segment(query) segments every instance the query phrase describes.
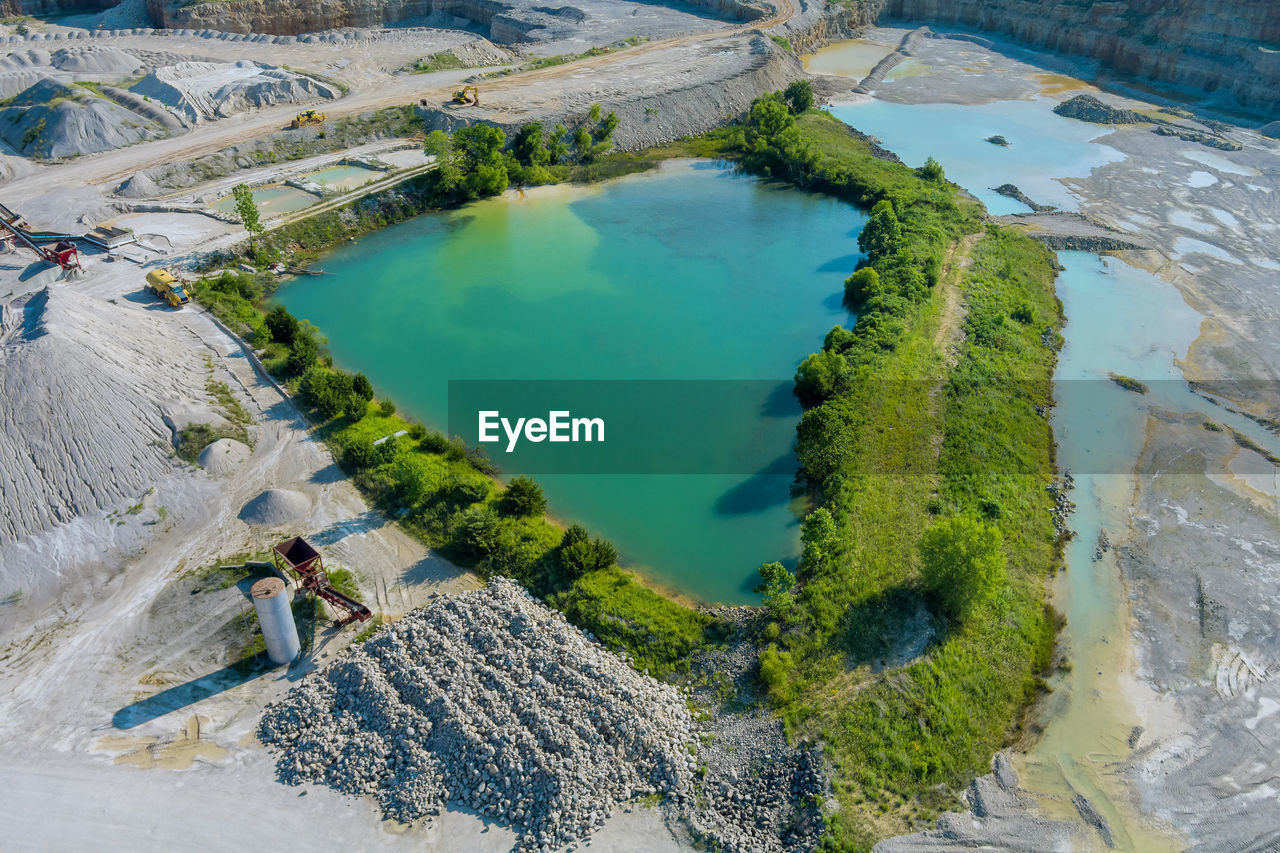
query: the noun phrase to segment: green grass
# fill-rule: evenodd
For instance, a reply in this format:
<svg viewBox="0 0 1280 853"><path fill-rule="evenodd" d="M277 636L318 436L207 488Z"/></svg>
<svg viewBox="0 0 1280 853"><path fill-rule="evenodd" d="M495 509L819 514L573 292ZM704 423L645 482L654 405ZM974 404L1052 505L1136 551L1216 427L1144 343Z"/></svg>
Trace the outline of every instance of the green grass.
<svg viewBox="0 0 1280 853"><path fill-rule="evenodd" d="M412 73L419 74L450 70L459 70L469 67L453 53L447 51L429 55L429 56L419 59L407 69Z"/></svg>
<svg viewBox="0 0 1280 853"><path fill-rule="evenodd" d="M709 631L713 630L712 620L707 615L683 606L637 583L627 574L616 569L589 573L566 590L551 596L550 603L565 613L574 623L591 632L609 648L630 655L636 667L657 675L687 672L690 657L709 640Z"/></svg>
<svg viewBox="0 0 1280 853"><path fill-rule="evenodd" d="M762 676L791 733L825 740L835 767L834 791L841 808L829 821L826 842L832 849L865 849L887 835L924 827L942 810L958 805L958 794L974 775L986 771L992 753L1018 735L1022 714L1042 688L1058 621L1044 605L1046 582L1061 560L1051 516L1052 431L1036 407L1049 408L1056 352L1042 343L1043 328L1062 323L1050 253L1029 237L981 225L982 207L943 181L924 180L916 170L874 156L873 147L827 114L811 111L798 117L790 147L764 156L740 155L748 166L866 207L890 199L903 226L903 245L929 280L940 277L947 251L971 235L973 262L958 284L967 313L955 361L934 344L948 307L935 287L878 308L894 330L859 321L840 348L853 379L806 415L796 445L815 501L832 511L843 544L825 564L802 571L796 619L762 658ZM1009 567L1007 581L991 606L962 623L949 623L921 588L918 549L920 535L936 516L979 513L1002 532ZM934 639L916 659L881 668L906 643L922 639L915 617L923 611Z"/></svg>

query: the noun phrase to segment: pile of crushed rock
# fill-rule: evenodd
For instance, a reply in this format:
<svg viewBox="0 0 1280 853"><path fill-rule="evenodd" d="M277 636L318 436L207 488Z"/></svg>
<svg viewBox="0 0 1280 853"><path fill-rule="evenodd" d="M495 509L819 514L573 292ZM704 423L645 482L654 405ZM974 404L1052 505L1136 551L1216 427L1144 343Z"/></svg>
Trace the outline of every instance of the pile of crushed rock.
<svg viewBox="0 0 1280 853"><path fill-rule="evenodd" d="M1139 123L1147 120L1134 111L1113 107L1088 94L1081 94L1057 105L1053 111L1059 115L1094 123L1113 124L1126 124Z"/></svg>
<svg viewBox="0 0 1280 853"><path fill-rule="evenodd" d="M384 628L364 644L350 648L328 669L312 675L264 712L257 735L278 753L278 778L288 784L321 783L345 793L374 796L386 817L408 822L438 814L447 802L457 802L508 825L518 834L518 850L556 850L591 834L620 802L653 794L688 799L695 772L693 721L678 690L639 673L537 601L516 583L499 577L486 588L442 599Z"/></svg>

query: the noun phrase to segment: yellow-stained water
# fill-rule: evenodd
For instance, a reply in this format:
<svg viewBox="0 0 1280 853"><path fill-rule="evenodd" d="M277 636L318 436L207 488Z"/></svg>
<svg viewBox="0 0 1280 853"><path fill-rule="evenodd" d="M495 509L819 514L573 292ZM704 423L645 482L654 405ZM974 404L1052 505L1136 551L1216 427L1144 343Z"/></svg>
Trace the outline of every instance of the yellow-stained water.
<svg viewBox="0 0 1280 853"><path fill-rule="evenodd" d="M848 77L855 80L862 80L884 57L896 50L896 45L862 39L854 39L833 44L802 58L805 68L808 72Z"/></svg>
<svg viewBox="0 0 1280 853"><path fill-rule="evenodd" d="M1054 95L1078 91L1096 91L1095 87L1085 81L1066 75L1046 72L1032 74L1032 79L1039 85L1041 94Z"/></svg>

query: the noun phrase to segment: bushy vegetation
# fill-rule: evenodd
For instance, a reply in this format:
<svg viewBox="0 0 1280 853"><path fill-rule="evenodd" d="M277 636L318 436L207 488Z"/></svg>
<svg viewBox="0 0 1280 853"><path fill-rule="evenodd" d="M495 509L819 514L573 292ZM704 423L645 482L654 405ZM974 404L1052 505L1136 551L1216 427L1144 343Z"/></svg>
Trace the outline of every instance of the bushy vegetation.
<svg viewBox="0 0 1280 853"><path fill-rule="evenodd" d="M833 747L840 807L825 841L831 849L862 849L886 832L913 828L955 802L955 795L1014 732L1051 659L1055 623L1043 603L1047 575L1059 562L1047 486L1052 468L1052 435L1046 418L1055 354L1043 341L1043 324L1061 323L1050 254L1030 238L982 225L979 206L957 193L934 161L917 170L875 156L873 147L830 116L814 111L796 113L782 92L758 100L727 142L745 168L847 199L871 214L859 240L865 257L846 282L845 299L859 316L853 328L835 327L796 373L796 393L806 407L795 442L803 482L817 506L803 527L804 548L794 592L776 568L764 567L762 591L789 614L772 613L760 662L762 683L792 729L821 737ZM949 251L972 245L973 264L957 283L967 309L957 358L949 361L933 342L945 317L937 290ZM919 657L888 668L917 626L922 612L933 625L933 642Z"/></svg>

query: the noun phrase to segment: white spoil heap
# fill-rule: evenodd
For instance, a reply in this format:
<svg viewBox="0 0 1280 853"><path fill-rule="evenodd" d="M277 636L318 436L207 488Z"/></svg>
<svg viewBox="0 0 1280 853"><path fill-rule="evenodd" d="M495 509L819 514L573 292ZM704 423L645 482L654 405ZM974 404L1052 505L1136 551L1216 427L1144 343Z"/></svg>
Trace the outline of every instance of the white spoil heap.
<svg viewBox="0 0 1280 853"><path fill-rule="evenodd" d="M257 734L278 752L279 779L289 784L322 783L347 793L373 795L386 816L406 823L437 813L447 802L456 802L508 824L518 834L517 850L556 850L595 831L619 802L652 794L688 797L696 769L691 715L680 692L632 669L509 579L494 579L486 589L462 593L413 612L345 653L329 669L313 674L264 713Z"/></svg>

